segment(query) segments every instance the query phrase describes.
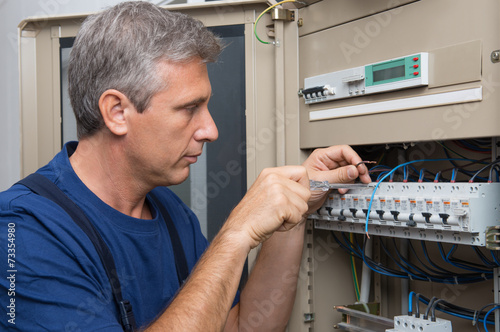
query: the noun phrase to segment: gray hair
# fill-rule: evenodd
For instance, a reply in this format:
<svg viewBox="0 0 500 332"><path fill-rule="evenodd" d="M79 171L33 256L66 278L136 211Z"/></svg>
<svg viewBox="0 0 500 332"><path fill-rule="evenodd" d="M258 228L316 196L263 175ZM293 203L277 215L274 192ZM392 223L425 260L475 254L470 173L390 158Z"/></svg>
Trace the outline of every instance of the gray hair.
<svg viewBox="0 0 500 332"><path fill-rule="evenodd" d="M71 104L77 120L77 133L79 139L94 134L104 126L98 103L101 95L108 89L116 89L127 96L139 112L146 110L153 95L165 87L165 83L157 73L157 66L162 60L177 63L187 62L197 57L204 62L215 62L222 48L220 40L199 21L179 12L171 12L144 1L133 1L121 3L100 13L88 17L83 23L77 35L71 52L68 73Z"/></svg>

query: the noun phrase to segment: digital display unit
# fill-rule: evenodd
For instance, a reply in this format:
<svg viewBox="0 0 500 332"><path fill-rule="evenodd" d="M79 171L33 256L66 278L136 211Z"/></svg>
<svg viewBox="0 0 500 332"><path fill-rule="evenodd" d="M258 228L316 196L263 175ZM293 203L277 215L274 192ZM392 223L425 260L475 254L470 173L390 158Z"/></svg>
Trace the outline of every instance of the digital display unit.
<svg viewBox="0 0 500 332"><path fill-rule="evenodd" d="M411 80L422 76L422 69L423 65L422 60L422 54L416 54L412 55L365 66L366 84L367 87L382 84Z"/></svg>
<svg viewBox="0 0 500 332"><path fill-rule="evenodd" d="M377 70L374 69L373 74L373 83L389 80L406 77L405 76L405 67L404 65L400 65L400 66L389 68Z"/></svg>
<svg viewBox="0 0 500 332"><path fill-rule="evenodd" d="M343 70L306 78L304 82L304 87L298 94L303 96L306 104L310 104L330 101L345 98L358 97L370 94L386 92L410 88L428 86L429 68L428 53L421 52L401 57L364 65Z"/></svg>

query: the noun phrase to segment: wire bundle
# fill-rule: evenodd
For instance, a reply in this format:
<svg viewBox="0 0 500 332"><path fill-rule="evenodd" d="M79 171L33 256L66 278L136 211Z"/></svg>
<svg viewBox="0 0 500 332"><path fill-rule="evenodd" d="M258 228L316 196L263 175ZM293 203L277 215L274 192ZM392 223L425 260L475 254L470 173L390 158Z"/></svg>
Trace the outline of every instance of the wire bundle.
<svg viewBox="0 0 500 332"><path fill-rule="evenodd" d="M490 139L477 139L475 140L470 140L452 141L455 145L463 149L468 152L473 152L481 154L491 154L492 148ZM473 161L467 164L460 166L451 159L450 162L454 168L456 168L458 172L470 177L474 175L479 169L472 170L466 169L477 164L487 164L486 160L491 160L490 156L479 160ZM452 153L460 158L467 159L464 155L451 148L444 143L446 142L438 141L437 143L442 146L444 152L447 158L452 159L449 153ZM481 181L487 181L487 178L481 177L476 174L476 178Z"/></svg>
<svg viewBox="0 0 500 332"><path fill-rule="evenodd" d="M476 180L493 182L492 172L495 171L499 174L499 168L500 160L496 160L493 162L485 162L484 159L480 160L457 158L445 158L441 159L417 160L407 163L397 166L394 168L384 165L379 165L372 167L369 171L373 181L381 181L383 176L390 173L390 182L393 181L395 174L401 174L402 178L402 182L439 182L437 181L446 182L455 182L458 173L464 174L470 177L469 182L473 182ZM450 161L454 167L447 169L441 170L435 173L425 168L419 170L412 165L412 163L424 162L425 161ZM470 171L463 169L465 167L477 164L482 164L486 165L478 170ZM488 178L478 176L483 172L489 169L490 174ZM460 166L455 163L455 160L471 162L463 166ZM443 173L451 171L450 179L442 177ZM400 166L403 170L399 170Z"/></svg>
<svg viewBox="0 0 500 332"><path fill-rule="evenodd" d="M488 164L491 160L492 146L492 142L490 138L483 139L476 139L444 141L435 141L435 143L441 146L444 153L444 157L451 163L452 167L447 169L443 169L438 172L438 182L441 175L447 174L450 170L455 179L459 173L471 178L479 169L470 169L475 165ZM378 165L384 160L388 152L389 147L387 144L385 149L372 147L361 150L364 154L369 154L374 159L378 159ZM408 166L402 171L407 171L406 177L401 181L415 181L419 180L428 181L432 181L432 178L428 177L420 178L422 174L412 166ZM459 165L451 155L468 162L467 164ZM370 170L370 174L379 173L382 165L375 167ZM483 181L487 181L488 178L476 175L475 180ZM391 170L393 167L383 166L385 168L384 173ZM380 181L380 176L376 177L372 176L373 181ZM476 155L476 158L469 158L465 155ZM450 181L450 179L442 178L441 181ZM402 145L405 151L409 147ZM432 172L426 171L430 175L434 175ZM395 150L401 148L396 145ZM395 174L391 174L391 182L394 175ZM499 170L496 170L498 176ZM378 157L373 153L377 153ZM483 156L488 155L488 157Z"/></svg>
<svg viewBox="0 0 500 332"><path fill-rule="evenodd" d="M424 259L417 254L411 240L408 240L411 257L405 258L401 255L394 239L389 239L385 241L380 239L381 246L387 257L400 269L395 269L385 264L376 261L371 257L367 256L364 251L364 247L366 243L366 238L361 246L356 237L350 239L347 235L349 233L340 233L340 238L332 231L331 233L336 242L351 255L360 259L373 271L386 276L413 280L428 281L447 284L468 284L493 279L493 268L500 266L497 258L496 253L490 252L492 257L488 259L485 254L475 247L465 247L472 249L483 264L463 260L459 259L454 256L457 250L457 246L453 245L449 250L445 250L442 243L438 243L438 248L441 254L441 260L440 264L435 263L428 253L426 241L420 241L424 255ZM414 257L418 264L414 264L409 260ZM459 273L450 270L452 268L464 271ZM391 248L396 253L396 257L390 250ZM392 242L392 248L388 247ZM446 268L440 266L450 266Z"/></svg>
<svg viewBox="0 0 500 332"><path fill-rule="evenodd" d="M387 240L385 244L381 238L381 247L389 258L400 270L394 269L365 255L364 250L366 243L365 237L362 247L353 233L340 233L340 238L331 230L332 236L339 245L351 255L351 262L354 257L362 259L365 264L376 273L392 277L435 282L449 284L467 284L491 279L493 275L492 269L500 266L499 258L497 251L489 251L491 258L477 247L464 246L472 250L483 264L456 258L457 246L453 245L447 251L440 242L436 244L441 255L441 262L436 262L431 259L428 250L426 241L420 241L424 258L419 256L411 240L407 240L409 245L410 257L405 259L400 253L394 239ZM487 324L494 324L494 319L490 316L495 310L500 309L500 304L491 303L478 310L474 310L458 306L444 300L434 297L430 299L411 291L409 299L409 316L415 312L415 317L420 318L419 301L427 305L423 318L436 321L435 311L438 310L449 315L464 319L470 320L479 332L480 330L479 323L483 323L484 330L488 331ZM449 268L461 269L466 272L460 273L452 272ZM410 262L413 257L418 262L419 266ZM389 249L393 249L397 253L395 257ZM413 297L417 299L413 308ZM388 243L392 243L393 248L389 248ZM484 311L488 307L492 307L489 311ZM356 285L357 279L354 273ZM444 267L449 264L448 268Z"/></svg>

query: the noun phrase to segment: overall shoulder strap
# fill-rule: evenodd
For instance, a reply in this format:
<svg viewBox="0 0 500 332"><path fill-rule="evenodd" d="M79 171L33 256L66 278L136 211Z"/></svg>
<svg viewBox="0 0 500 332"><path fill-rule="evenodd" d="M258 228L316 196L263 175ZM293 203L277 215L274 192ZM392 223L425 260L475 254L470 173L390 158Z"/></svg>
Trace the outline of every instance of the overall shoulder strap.
<svg viewBox="0 0 500 332"><path fill-rule="evenodd" d="M99 233L88 219L82 210L56 185L46 177L37 173L34 173L17 182L28 188L35 193L51 200L64 209L73 220L87 235L94 245L96 250L99 255L111 285L113 296L118 307L121 317L121 324L125 331L130 332L135 330L135 320L130 302L122 297L121 287L112 255L108 247L103 240Z"/></svg>
<svg viewBox="0 0 500 332"><path fill-rule="evenodd" d="M166 223L167 227L170 237L173 249L177 275L179 281L179 285L182 286L183 282L188 278L189 272L188 266L185 254L182 245L181 241L174 223L167 209L163 205L156 195L152 192L148 193L158 208L161 215Z"/></svg>

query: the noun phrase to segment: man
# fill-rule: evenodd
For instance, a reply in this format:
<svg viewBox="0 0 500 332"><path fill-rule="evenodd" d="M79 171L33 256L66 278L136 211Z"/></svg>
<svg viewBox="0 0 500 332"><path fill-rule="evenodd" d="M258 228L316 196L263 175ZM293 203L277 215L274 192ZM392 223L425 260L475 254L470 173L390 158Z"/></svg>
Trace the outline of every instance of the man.
<svg viewBox="0 0 500 332"><path fill-rule="evenodd" d="M145 2L123 3L87 19L76 38L69 66L69 89L73 109L76 114L79 142L68 143L55 158L38 172L51 180L82 209L101 235L112 254L125 298L131 301L138 328L147 331L250 331L284 330L292 308L302 249L305 216L319 207L326 194L309 190L309 178L347 183L359 177L365 182L369 181L366 167L357 165L361 160L353 150L344 146L315 151L302 166L291 166L264 170L230 215L220 231L209 246L201 234L196 217L166 186L180 183L188 177L190 164L195 163L205 143L217 140L218 132L207 108L211 90L205 63L215 60L221 48L218 40L198 22L180 13L172 13ZM0 320L3 327L39 331L122 331L119 314L112 300L110 283L101 261L89 239L59 206L17 184L0 195L0 226L15 234L15 252L14 281L7 275L0 279L2 307L11 313L9 305L14 300L15 326L6 315ZM177 278L172 246L167 228L151 193L166 207L178 232L191 275L181 287ZM262 242L263 246L243 292L236 294L247 253ZM265 319L255 323L255 314L263 301L273 301L277 304ZM0 250L4 258L13 252L4 240Z"/></svg>

